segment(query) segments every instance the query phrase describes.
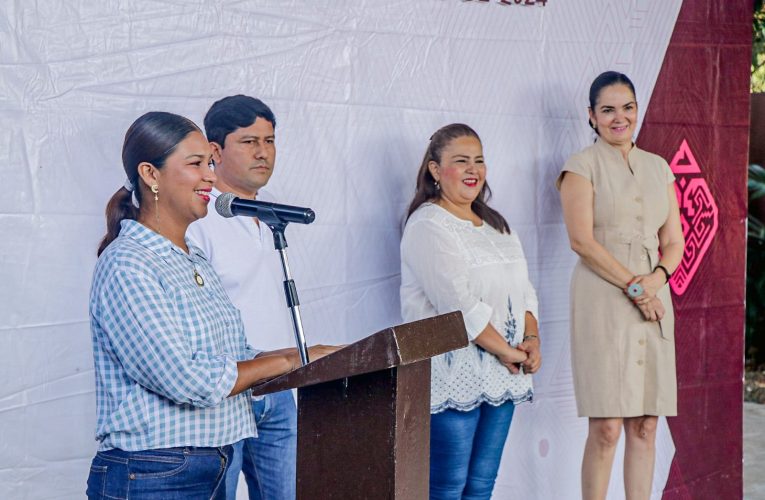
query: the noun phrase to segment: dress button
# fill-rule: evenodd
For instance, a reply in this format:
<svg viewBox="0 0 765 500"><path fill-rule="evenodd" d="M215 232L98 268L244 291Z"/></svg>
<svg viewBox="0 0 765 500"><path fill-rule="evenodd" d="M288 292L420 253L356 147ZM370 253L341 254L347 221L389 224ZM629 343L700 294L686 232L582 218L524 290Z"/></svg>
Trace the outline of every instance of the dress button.
<svg viewBox="0 0 765 500"><path fill-rule="evenodd" d="M640 196L636 196L634 199L635 202L640 203L642 202L642 197Z"/></svg>
<svg viewBox="0 0 765 500"><path fill-rule="evenodd" d="M637 363L640 366L644 365L643 364L643 360L638 360Z"/></svg>
<svg viewBox="0 0 765 500"><path fill-rule="evenodd" d="M645 255L641 255L640 258L640 260L645 261L647 260L647 257Z"/></svg>
<svg viewBox="0 0 765 500"><path fill-rule="evenodd" d="M636 215L636 220L641 221L643 220L643 217L639 215L637 217Z"/></svg>
<svg viewBox="0 0 765 500"><path fill-rule="evenodd" d="M640 339L638 342L640 346L645 345L645 340L643 339Z"/></svg>

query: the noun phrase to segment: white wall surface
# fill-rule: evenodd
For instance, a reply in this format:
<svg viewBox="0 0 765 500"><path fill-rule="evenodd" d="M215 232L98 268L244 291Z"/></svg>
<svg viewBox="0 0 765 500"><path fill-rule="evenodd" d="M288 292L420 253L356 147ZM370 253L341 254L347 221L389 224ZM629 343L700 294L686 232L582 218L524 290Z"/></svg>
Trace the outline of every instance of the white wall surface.
<svg viewBox="0 0 765 500"><path fill-rule="evenodd" d="M243 93L262 98L277 113L277 168L268 189L284 202L313 207L318 217L312 226L288 228L290 259L300 294L308 342L348 343L399 321L399 244L404 211L413 193L416 172L431 133L455 120L470 124L482 137L495 204L522 238L540 300L544 366L535 378L536 400L516 411L494 498L578 498L579 468L587 421L576 417L568 349L568 282L575 255L569 250L553 180L568 155L593 141L586 122L587 90L593 77L609 68L629 73L637 87L638 100L645 112L682 0L548 0L544 6L456 0L78 0L0 0L0 178L4 187L0 207L0 499L82 498L94 450L95 402L87 302L96 246L105 229L103 213L106 201L124 181L119 152L129 123L148 110L164 110L186 115L200 124L207 107L225 95ZM674 448L665 422L660 430L656 478L657 498L666 480ZM611 483L611 498L622 497L619 472Z"/></svg>

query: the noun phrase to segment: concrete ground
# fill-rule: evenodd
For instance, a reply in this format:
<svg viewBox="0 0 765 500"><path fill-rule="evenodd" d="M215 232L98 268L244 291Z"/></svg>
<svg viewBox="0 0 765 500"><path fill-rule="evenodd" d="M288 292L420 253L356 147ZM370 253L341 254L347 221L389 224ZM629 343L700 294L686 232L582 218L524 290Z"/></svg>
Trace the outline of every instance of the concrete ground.
<svg viewBox="0 0 765 500"><path fill-rule="evenodd" d="M765 404L750 403L746 402L744 406L744 430L743 434L744 448L744 500L765 500Z"/></svg>
<svg viewBox="0 0 765 500"><path fill-rule="evenodd" d="M744 406L744 430L743 434L744 446L744 500L765 500L765 404L750 403L746 402ZM247 499L247 490L244 476L240 475L237 492L237 499Z"/></svg>

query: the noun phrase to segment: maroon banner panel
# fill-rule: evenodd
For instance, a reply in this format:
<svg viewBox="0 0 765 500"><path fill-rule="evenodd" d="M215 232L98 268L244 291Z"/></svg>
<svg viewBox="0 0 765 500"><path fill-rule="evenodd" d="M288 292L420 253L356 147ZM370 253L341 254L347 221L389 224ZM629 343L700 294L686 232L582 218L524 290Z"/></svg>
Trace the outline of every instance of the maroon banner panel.
<svg viewBox="0 0 765 500"><path fill-rule="evenodd" d="M748 137L749 133L749 88L752 30L752 0L684 0L637 143L640 147L665 157L673 169L686 242L685 256L671 282L676 315L676 344L679 396L678 417L668 419L676 452L664 494L665 499L742 498L742 413L745 300Z"/></svg>

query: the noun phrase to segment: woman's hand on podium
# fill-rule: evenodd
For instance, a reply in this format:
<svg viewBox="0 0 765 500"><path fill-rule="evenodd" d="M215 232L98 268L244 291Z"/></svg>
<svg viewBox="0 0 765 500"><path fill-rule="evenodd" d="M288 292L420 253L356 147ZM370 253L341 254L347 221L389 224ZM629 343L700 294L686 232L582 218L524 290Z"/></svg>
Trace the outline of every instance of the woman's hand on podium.
<svg viewBox="0 0 765 500"><path fill-rule="evenodd" d="M308 354L309 362L315 361L325 356L342 349L345 345L336 346L328 345L316 345L308 348ZM292 364L292 371L302 366L299 351L295 348L291 348L287 356Z"/></svg>
<svg viewBox="0 0 765 500"><path fill-rule="evenodd" d="M346 346L344 345L338 346L328 345L316 345L308 348L309 362L315 361L323 357L333 353Z"/></svg>

